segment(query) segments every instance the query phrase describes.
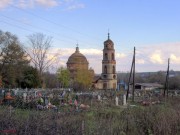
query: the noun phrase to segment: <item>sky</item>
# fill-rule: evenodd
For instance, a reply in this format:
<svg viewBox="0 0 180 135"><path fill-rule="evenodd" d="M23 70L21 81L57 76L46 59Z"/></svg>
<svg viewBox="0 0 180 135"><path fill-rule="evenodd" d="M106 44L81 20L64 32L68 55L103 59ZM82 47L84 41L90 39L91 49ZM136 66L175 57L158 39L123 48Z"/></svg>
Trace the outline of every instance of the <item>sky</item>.
<svg viewBox="0 0 180 135"><path fill-rule="evenodd" d="M0 30L10 32L18 37L22 44L28 47L28 36L35 33L42 33L53 38L52 48L49 53L49 57L59 50L60 56L58 61L51 70L56 70L58 67L65 66L69 56L75 52L76 45L78 44L81 53L84 54L89 62L89 67L92 67L97 74L102 73L102 56L103 44L106 39L107 41L107 33L110 32L110 39L114 42L114 46L116 53L116 68L117 72L129 72L131 67L134 46L136 49L136 72L151 72L163 70L163 71L167 70L168 58L170 58L170 69L175 70L180 70L180 0L0 0Z"/></svg>

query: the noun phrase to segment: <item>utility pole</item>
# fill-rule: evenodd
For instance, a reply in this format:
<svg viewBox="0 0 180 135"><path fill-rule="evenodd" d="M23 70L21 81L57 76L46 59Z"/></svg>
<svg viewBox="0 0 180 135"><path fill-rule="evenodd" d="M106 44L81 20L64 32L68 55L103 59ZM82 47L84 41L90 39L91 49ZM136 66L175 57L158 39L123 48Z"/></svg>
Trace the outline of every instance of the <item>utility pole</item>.
<svg viewBox="0 0 180 135"><path fill-rule="evenodd" d="M128 82L128 87L126 97L126 101L127 103L129 92L129 87L132 73L133 65L134 59L134 55L132 61L131 69Z"/></svg>
<svg viewBox="0 0 180 135"><path fill-rule="evenodd" d="M134 51L133 64L134 62L133 67L133 84L132 97L132 102L134 102L134 98L135 84L135 48L134 46Z"/></svg>
<svg viewBox="0 0 180 135"><path fill-rule="evenodd" d="M132 73L133 71L133 89L132 94L133 98L132 96L132 100L134 103L134 93L135 85L134 84L135 80L134 82L135 78L134 80L135 76L135 46L134 48L134 52L132 62L131 69L128 82L128 88L126 96L126 101L127 103L129 92L129 87L131 79Z"/></svg>
<svg viewBox="0 0 180 135"><path fill-rule="evenodd" d="M164 97L167 96L168 98L169 88L169 68L170 62L170 58L168 58L168 66L166 76L165 86L164 91Z"/></svg>

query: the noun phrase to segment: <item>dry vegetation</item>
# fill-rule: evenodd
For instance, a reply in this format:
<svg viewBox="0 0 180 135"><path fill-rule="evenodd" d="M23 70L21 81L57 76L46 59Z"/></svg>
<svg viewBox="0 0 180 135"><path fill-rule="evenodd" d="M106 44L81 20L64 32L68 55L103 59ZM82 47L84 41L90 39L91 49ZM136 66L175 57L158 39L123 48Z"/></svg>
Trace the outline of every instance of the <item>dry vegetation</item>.
<svg viewBox="0 0 180 135"><path fill-rule="evenodd" d="M111 107L100 105L99 103L95 104L90 110L86 111L67 111L59 110L58 113L51 110L41 111L31 110L15 109L10 110L7 106L1 106L0 113L0 127L1 133L5 130L14 130L17 132L10 134L27 135L41 135L45 134L49 135L78 135L82 134L89 135L111 135L115 134L120 135L176 135L180 134L180 104L179 106L180 98L174 98L169 100L164 104L145 107L141 106L123 108L119 107L111 106Z"/></svg>

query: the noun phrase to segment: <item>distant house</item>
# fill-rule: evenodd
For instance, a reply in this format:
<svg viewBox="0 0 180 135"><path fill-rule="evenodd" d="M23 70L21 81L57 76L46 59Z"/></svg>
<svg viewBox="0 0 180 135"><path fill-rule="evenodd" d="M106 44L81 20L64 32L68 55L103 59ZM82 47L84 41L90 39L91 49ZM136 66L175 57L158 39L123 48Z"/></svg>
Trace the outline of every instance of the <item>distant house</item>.
<svg viewBox="0 0 180 135"><path fill-rule="evenodd" d="M135 85L135 89L138 90L149 90L162 89L163 87L163 85L156 83L136 83ZM132 86L132 85L131 84L131 86Z"/></svg>

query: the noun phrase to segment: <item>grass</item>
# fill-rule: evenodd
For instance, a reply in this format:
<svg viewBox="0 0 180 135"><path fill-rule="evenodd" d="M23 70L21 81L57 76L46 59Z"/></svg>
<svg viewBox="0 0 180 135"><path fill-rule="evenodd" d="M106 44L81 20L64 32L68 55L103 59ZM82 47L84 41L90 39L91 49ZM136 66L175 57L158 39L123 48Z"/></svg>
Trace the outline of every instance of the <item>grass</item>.
<svg viewBox="0 0 180 135"><path fill-rule="evenodd" d="M179 106L180 99L178 98L176 99L169 99L166 105L162 104L146 106L145 107L138 104L136 104L136 107L107 106L103 106L95 105L86 111L82 111L78 112L74 111L69 111L70 106L65 106L60 108L60 112L58 113L51 111L41 111L22 109L15 108L10 118L8 115L8 110L6 106L0 106L0 118L1 128L4 128L8 125L14 125L13 128L16 128L19 135L29 132L29 134L68 134L72 134L76 135L83 134L101 134L106 135L117 134L140 135L177 135L180 131L180 104Z"/></svg>

